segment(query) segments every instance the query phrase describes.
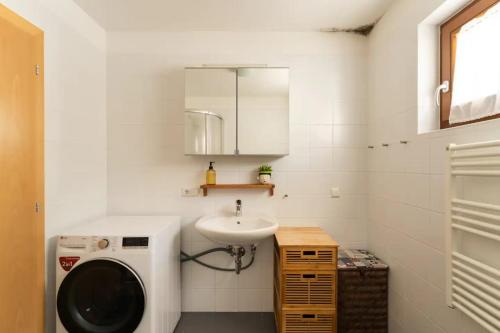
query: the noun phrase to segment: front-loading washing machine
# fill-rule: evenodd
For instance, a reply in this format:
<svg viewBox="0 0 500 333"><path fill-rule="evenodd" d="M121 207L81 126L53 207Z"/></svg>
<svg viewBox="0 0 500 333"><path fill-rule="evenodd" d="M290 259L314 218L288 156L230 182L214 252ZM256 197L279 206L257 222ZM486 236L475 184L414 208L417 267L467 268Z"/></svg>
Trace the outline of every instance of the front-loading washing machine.
<svg viewBox="0 0 500 333"><path fill-rule="evenodd" d="M180 217L160 216L112 216L70 230L58 236L56 255L56 302L57 306L56 333L169 333L173 332L180 317Z"/></svg>

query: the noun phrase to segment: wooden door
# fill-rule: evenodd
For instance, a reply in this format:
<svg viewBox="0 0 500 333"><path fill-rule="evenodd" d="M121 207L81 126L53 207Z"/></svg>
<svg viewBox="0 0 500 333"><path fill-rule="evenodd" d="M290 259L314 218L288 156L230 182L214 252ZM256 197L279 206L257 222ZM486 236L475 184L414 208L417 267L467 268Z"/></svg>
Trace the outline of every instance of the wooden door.
<svg viewBox="0 0 500 333"><path fill-rule="evenodd" d="M43 130L43 32L0 4L0 332L19 333L42 333L44 328L44 209Z"/></svg>

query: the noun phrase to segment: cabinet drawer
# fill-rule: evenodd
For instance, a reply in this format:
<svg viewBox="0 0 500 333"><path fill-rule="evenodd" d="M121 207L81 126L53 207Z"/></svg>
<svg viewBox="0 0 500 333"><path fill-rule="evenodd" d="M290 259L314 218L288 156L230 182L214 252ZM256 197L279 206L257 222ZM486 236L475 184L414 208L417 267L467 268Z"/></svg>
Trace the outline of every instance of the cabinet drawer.
<svg viewBox="0 0 500 333"><path fill-rule="evenodd" d="M300 270L335 270L337 266L337 255L336 248L300 248L288 247L281 249L282 253L281 257L283 265L283 270L291 270L295 269Z"/></svg>
<svg viewBox="0 0 500 333"><path fill-rule="evenodd" d="M283 295L283 306L309 306L309 305L322 307L335 308L336 306L336 272L318 271L314 272L310 271L287 271L282 274L283 287L282 285Z"/></svg>
<svg viewBox="0 0 500 333"><path fill-rule="evenodd" d="M332 310L284 310L282 313L282 333L332 333L336 332L336 323L335 312Z"/></svg>

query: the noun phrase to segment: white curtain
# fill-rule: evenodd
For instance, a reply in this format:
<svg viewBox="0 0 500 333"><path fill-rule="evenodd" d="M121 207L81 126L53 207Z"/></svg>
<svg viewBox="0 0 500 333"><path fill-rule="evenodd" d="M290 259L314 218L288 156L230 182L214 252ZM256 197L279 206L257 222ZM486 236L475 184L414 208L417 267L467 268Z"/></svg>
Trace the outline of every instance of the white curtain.
<svg viewBox="0 0 500 333"><path fill-rule="evenodd" d="M482 16L475 19L463 26L457 35L456 59L454 73L451 109L449 120L450 124L479 119L500 113L500 3L491 8Z"/></svg>

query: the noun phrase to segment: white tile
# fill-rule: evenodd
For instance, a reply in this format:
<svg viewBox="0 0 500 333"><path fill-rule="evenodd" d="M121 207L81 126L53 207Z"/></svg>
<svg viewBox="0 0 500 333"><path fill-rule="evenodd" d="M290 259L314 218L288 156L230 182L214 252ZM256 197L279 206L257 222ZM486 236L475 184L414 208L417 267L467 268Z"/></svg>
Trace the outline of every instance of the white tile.
<svg viewBox="0 0 500 333"><path fill-rule="evenodd" d="M430 169L430 148L428 140L410 140L408 143L402 146L404 150L403 156L401 158L405 159L405 172L425 173L429 173Z"/></svg>
<svg viewBox="0 0 500 333"><path fill-rule="evenodd" d="M448 153L446 149L449 144L455 140L447 136L443 136L445 137L435 138L430 140L430 169L431 173L436 174L444 174L446 170L447 165Z"/></svg>
<svg viewBox="0 0 500 333"><path fill-rule="evenodd" d="M333 139L333 129L332 125L311 125L309 128L310 147L331 147Z"/></svg>
<svg viewBox="0 0 500 333"><path fill-rule="evenodd" d="M339 187L341 194L368 194L368 182L369 180L368 173L362 172L336 172L332 174L332 179L330 183L332 187Z"/></svg>
<svg viewBox="0 0 500 333"><path fill-rule="evenodd" d="M326 148L310 148L310 160L309 169L316 171L328 171L332 170L333 158L332 149L328 147Z"/></svg>
<svg viewBox="0 0 500 333"><path fill-rule="evenodd" d="M429 318L425 316L425 315L421 310L414 308L407 310L407 318L408 322L404 325L410 328L412 333L427 333L434 332L445 333L441 329L433 324Z"/></svg>
<svg viewBox="0 0 500 333"><path fill-rule="evenodd" d="M216 310L215 304L216 296L215 298L216 290L214 289L187 289L183 290L182 297L182 310L186 312L212 312Z"/></svg>
<svg viewBox="0 0 500 333"><path fill-rule="evenodd" d="M444 252L445 248L445 233L445 218L444 214L442 214L431 212L430 215L429 225L426 229L426 239L430 246L437 250L437 251Z"/></svg>
<svg viewBox="0 0 500 333"><path fill-rule="evenodd" d="M400 173L387 173L382 175L382 182L384 183L381 189L383 194L389 198L396 201L401 201L409 204L410 191L415 192L417 189L411 187L410 183L415 180L416 175ZM421 190L416 194L421 194ZM415 196L415 194L413 193L410 195Z"/></svg>
<svg viewBox="0 0 500 333"><path fill-rule="evenodd" d="M273 302L273 294L274 290L270 288L268 289L264 289L260 291L262 295L262 312L272 312L274 311Z"/></svg>
<svg viewBox="0 0 500 333"><path fill-rule="evenodd" d="M333 118L335 124L367 124L367 104L365 100L361 99L344 99L335 101L333 105Z"/></svg>
<svg viewBox="0 0 500 333"><path fill-rule="evenodd" d="M405 296L411 305L411 306L419 308L425 308L431 293L432 293L432 287L423 277L416 275L405 266L405 274L407 281L407 287L405 291Z"/></svg>
<svg viewBox="0 0 500 333"><path fill-rule="evenodd" d="M238 289L238 312L259 312L263 311L264 305L266 299L265 299L261 290L259 289Z"/></svg>
<svg viewBox="0 0 500 333"><path fill-rule="evenodd" d="M353 202L344 200L340 204L337 199L326 197L318 197L309 199L307 203L307 216L315 218L332 218L336 215L340 215L345 212L345 207L349 204Z"/></svg>
<svg viewBox="0 0 500 333"><path fill-rule="evenodd" d="M233 289L216 289L215 294L216 292L216 303L215 312L234 312L238 311L238 299L237 290Z"/></svg>
<svg viewBox="0 0 500 333"><path fill-rule="evenodd" d="M246 270L238 276L238 281L237 283L238 289L260 289L265 287L266 285L265 279L263 279L263 274L261 265L259 263L255 263L255 264Z"/></svg>
<svg viewBox="0 0 500 333"><path fill-rule="evenodd" d="M214 274L216 274L216 281L215 286L216 288L235 289L238 287L238 278L234 272L224 272L218 271ZM230 260L233 261L231 264L218 266L219 267L230 268L234 268L234 260Z"/></svg>
<svg viewBox="0 0 500 333"><path fill-rule="evenodd" d="M389 318L394 318L399 320L403 320L405 318L405 314L404 312L407 305L405 304L406 302L404 298L398 293L391 288L390 288L388 292L389 310Z"/></svg>
<svg viewBox="0 0 500 333"><path fill-rule="evenodd" d="M393 333L402 333L406 332L404 330L403 324L397 320L398 318L390 317L389 320L389 331Z"/></svg>
<svg viewBox="0 0 500 333"><path fill-rule="evenodd" d="M309 211L311 210L308 206L310 199L306 197L289 195L287 198L279 199L277 203L276 212L277 217L281 219L284 218L307 218L309 215Z"/></svg>
<svg viewBox="0 0 500 333"><path fill-rule="evenodd" d="M430 178L430 209L436 212L444 213L445 209L446 200L445 195L446 191L445 186L446 186L445 181L445 177L442 175L432 175Z"/></svg>
<svg viewBox="0 0 500 333"><path fill-rule="evenodd" d="M293 148L302 148L309 147L310 138L309 134L310 134L309 126L308 125L300 124L291 124L290 127L290 146Z"/></svg>
<svg viewBox="0 0 500 333"><path fill-rule="evenodd" d="M339 198L327 198L324 205L329 201L333 207L335 216L339 218L356 219L366 220L367 208L367 196L361 195L344 195ZM318 216L321 217L330 217L328 216Z"/></svg>
<svg viewBox="0 0 500 333"><path fill-rule="evenodd" d="M436 289L438 288L430 287L431 291L428 296L427 301L428 306L426 307L425 311L430 318L442 328L447 332L461 332L463 328L463 324L461 321L461 313L455 309L449 308L446 303L446 297L443 291ZM465 331L466 333L471 331Z"/></svg>
<svg viewBox="0 0 500 333"><path fill-rule="evenodd" d="M190 281L190 285L192 288L203 289L215 288L215 271L213 270L195 263L193 263L190 267L188 274L191 276Z"/></svg>
<svg viewBox="0 0 500 333"><path fill-rule="evenodd" d="M428 175L418 174L407 174L405 177L405 186L402 190L402 195L404 192L405 201L410 204L423 208L429 208L430 202L430 178Z"/></svg>
<svg viewBox="0 0 500 333"><path fill-rule="evenodd" d="M366 148L367 144L368 130L368 125L335 125L333 129L333 145L336 147L343 147Z"/></svg>
<svg viewBox="0 0 500 333"><path fill-rule="evenodd" d="M278 159L273 162L273 170L280 171L307 171L309 167L310 153L309 148L297 148L290 151L290 155L283 157Z"/></svg>
<svg viewBox="0 0 500 333"><path fill-rule="evenodd" d="M367 170L367 157L365 148L333 148L333 171L363 171Z"/></svg>
<svg viewBox="0 0 500 333"><path fill-rule="evenodd" d="M285 192L290 195L329 195L331 186L334 186L333 176L330 172L322 171L311 171L309 172L290 172L286 174L286 179L287 189ZM350 177L353 184L356 180L353 180L354 177ZM350 186L354 187L358 184L354 184Z"/></svg>
<svg viewBox="0 0 500 333"><path fill-rule="evenodd" d="M427 268L426 278L431 284L443 292L445 288L445 273L446 263L444 254L430 248L426 248L424 252L425 256L426 256Z"/></svg>
<svg viewBox="0 0 500 333"><path fill-rule="evenodd" d="M402 227L402 231L411 237L428 244L429 242L426 231L429 227L430 221L430 213L428 210L413 206L407 205L401 205L401 215L398 217Z"/></svg>

